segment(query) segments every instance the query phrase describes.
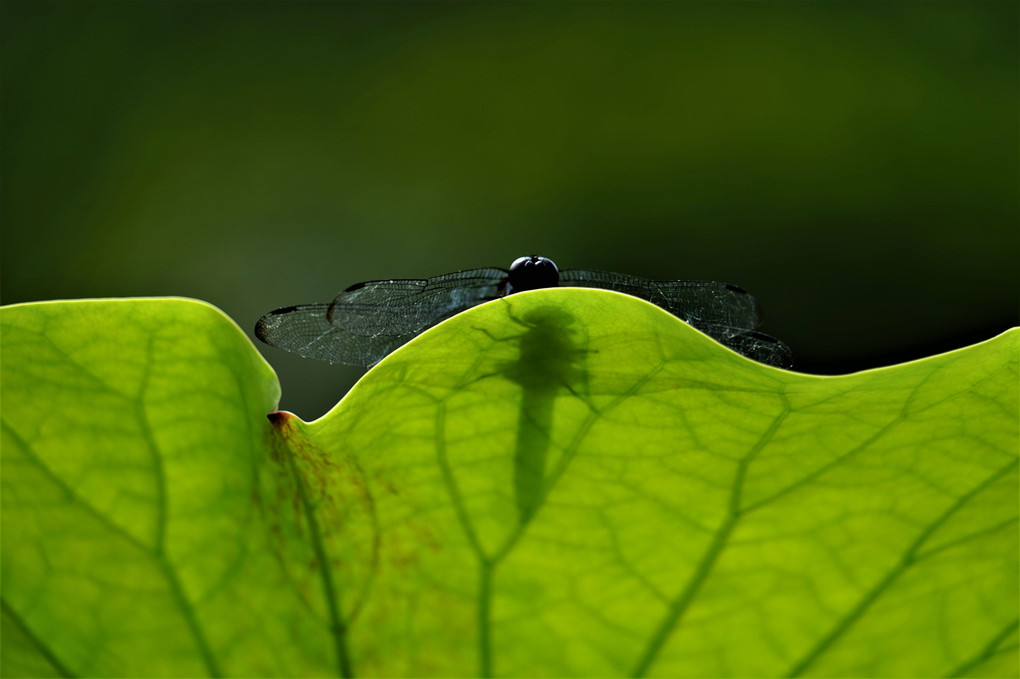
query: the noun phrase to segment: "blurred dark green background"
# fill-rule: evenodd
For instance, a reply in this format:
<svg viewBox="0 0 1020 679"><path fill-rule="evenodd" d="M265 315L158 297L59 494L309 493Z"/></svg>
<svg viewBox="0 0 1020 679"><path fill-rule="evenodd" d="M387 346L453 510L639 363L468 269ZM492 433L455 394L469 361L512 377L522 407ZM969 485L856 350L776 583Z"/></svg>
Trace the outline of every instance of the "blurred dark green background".
<svg viewBox="0 0 1020 679"><path fill-rule="evenodd" d="M5 2L2 11L2 117L0 123L3 302L100 296L185 295L211 301L250 332L259 315L280 305L328 300L343 287L363 279L424 276L480 266L504 266L521 254L546 254L563 267L600 268L660 278L707 278L739 283L762 300L767 331L789 342L802 372L844 372L905 360L983 340L1016 324L1020 305L1020 39L1020 5L1014 2L435 3ZM259 345L281 375L284 407L310 419L326 411L362 372L299 359Z"/></svg>

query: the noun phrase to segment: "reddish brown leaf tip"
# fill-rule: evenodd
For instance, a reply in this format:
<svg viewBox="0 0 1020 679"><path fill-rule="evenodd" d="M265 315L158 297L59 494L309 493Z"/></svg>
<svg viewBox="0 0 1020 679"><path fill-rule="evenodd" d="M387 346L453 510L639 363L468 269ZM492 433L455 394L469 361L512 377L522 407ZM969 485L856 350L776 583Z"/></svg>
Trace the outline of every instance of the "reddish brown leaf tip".
<svg viewBox="0 0 1020 679"><path fill-rule="evenodd" d="M291 422L291 420L298 419L297 416L290 412L286 411L275 411L267 414L267 417L274 426L278 428L283 428L288 426Z"/></svg>

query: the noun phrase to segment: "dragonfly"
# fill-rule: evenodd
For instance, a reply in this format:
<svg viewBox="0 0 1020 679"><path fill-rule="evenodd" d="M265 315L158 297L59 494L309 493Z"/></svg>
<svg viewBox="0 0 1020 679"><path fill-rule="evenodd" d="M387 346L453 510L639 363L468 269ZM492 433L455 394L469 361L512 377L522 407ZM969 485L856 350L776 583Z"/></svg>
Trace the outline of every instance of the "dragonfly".
<svg viewBox="0 0 1020 679"><path fill-rule="evenodd" d="M438 323L476 305L523 291L555 287L599 288L627 294L651 302L742 355L764 364L788 369L793 364L790 349L779 340L755 330L761 321L757 300L740 286L720 282L692 280L655 280L631 275L581 269L560 270L551 259L535 255L517 258L508 269L484 268L459 271L424 279L397 279L366 281L349 286L330 302L281 307L260 317L254 333L262 342L309 358L370 368L403 344Z"/></svg>

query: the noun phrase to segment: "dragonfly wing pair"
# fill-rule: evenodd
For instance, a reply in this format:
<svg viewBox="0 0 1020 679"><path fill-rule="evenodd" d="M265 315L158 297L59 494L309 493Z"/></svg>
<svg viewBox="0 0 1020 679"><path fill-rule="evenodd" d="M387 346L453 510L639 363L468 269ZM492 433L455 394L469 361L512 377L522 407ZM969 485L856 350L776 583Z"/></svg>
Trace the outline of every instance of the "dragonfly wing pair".
<svg viewBox="0 0 1020 679"><path fill-rule="evenodd" d="M268 313L259 319L255 329L256 336L263 342L295 353L303 357L350 365L371 366L420 333L412 333L402 336L365 336L352 333L328 321L328 314L331 303L301 305L281 308Z"/></svg>
<svg viewBox="0 0 1020 679"><path fill-rule="evenodd" d="M300 305L278 309L261 317L255 329L256 336L265 343L291 351L304 357L351 365L372 366L394 350L430 327L469 308L498 297L508 272L496 267L458 272L426 279L379 280L355 284L342 292L330 303Z"/></svg>
<svg viewBox="0 0 1020 679"><path fill-rule="evenodd" d="M792 366L792 355L788 347L777 339L754 330L760 323L760 313L756 299L740 286L712 281L670 280L654 280L618 273L583 270L566 270L560 273L560 285L570 287L587 287L612 290L643 299L667 311L740 354L759 362L783 368Z"/></svg>
<svg viewBox="0 0 1020 679"><path fill-rule="evenodd" d="M582 270L567 270L560 273L560 285L568 287L587 287L612 290L647 300L692 325L720 325L740 329L753 329L759 325L759 312L755 298L738 286L712 281L659 281L623 274Z"/></svg>

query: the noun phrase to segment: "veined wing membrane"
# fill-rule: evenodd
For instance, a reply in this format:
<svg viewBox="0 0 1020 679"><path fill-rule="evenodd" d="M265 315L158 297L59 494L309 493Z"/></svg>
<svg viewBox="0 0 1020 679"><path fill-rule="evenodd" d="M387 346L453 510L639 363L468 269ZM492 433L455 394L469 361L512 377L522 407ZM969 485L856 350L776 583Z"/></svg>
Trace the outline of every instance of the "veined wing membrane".
<svg viewBox="0 0 1020 679"><path fill-rule="evenodd" d="M357 284L340 293L328 307L324 319L350 334L367 337L396 336L419 333L441 321L469 308L498 297L507 277L507 271L497 268L484 268L451 273L426 279L388 280L371 281Z"/></svg>
<svg viewBox="0 0 1020 679"><path fill-rule="evenodd" d="M714 324L704 324L698 325L691 323L697 329L736 352L757 362L782 368L789 368L793 364L792 352L786 344L775 338L757 331Z"/></svg>
<svg viewBox="0 0 1020 679"><path fill-rule="evenodd" d="M560 285L609 289L644 299L669 312L738 353L765 364L786 368L792 365L792 352L783 342L754 330L759 324L760 318L758 306L754 297L738 286L721 282L684 280L658 281L630 275L588 270L567 270L560 273Z"/></svg>
<svg viewBox="0 0 1020 679"><path fill-rule="evenodd" d="M759 313L756 299L740 287L725 283L709 281L661 281L623 274L575 269L562 271L560 277L560 286L587 287L613 290L644 299L662 308L699 329L712 325L725 326L737 329L753 329L759 325Z"/></svg>
<svg viewBox="0 0 1020 679"><path fill-rule="evenodd" d="M419 333L408 333L403 335L370 337L352 334L328 321L327 316L330 304L323 303L293 306L275 310L260 318L255 329L256 336L262 341L305 357L337 363L370 367Z"/></svg>

